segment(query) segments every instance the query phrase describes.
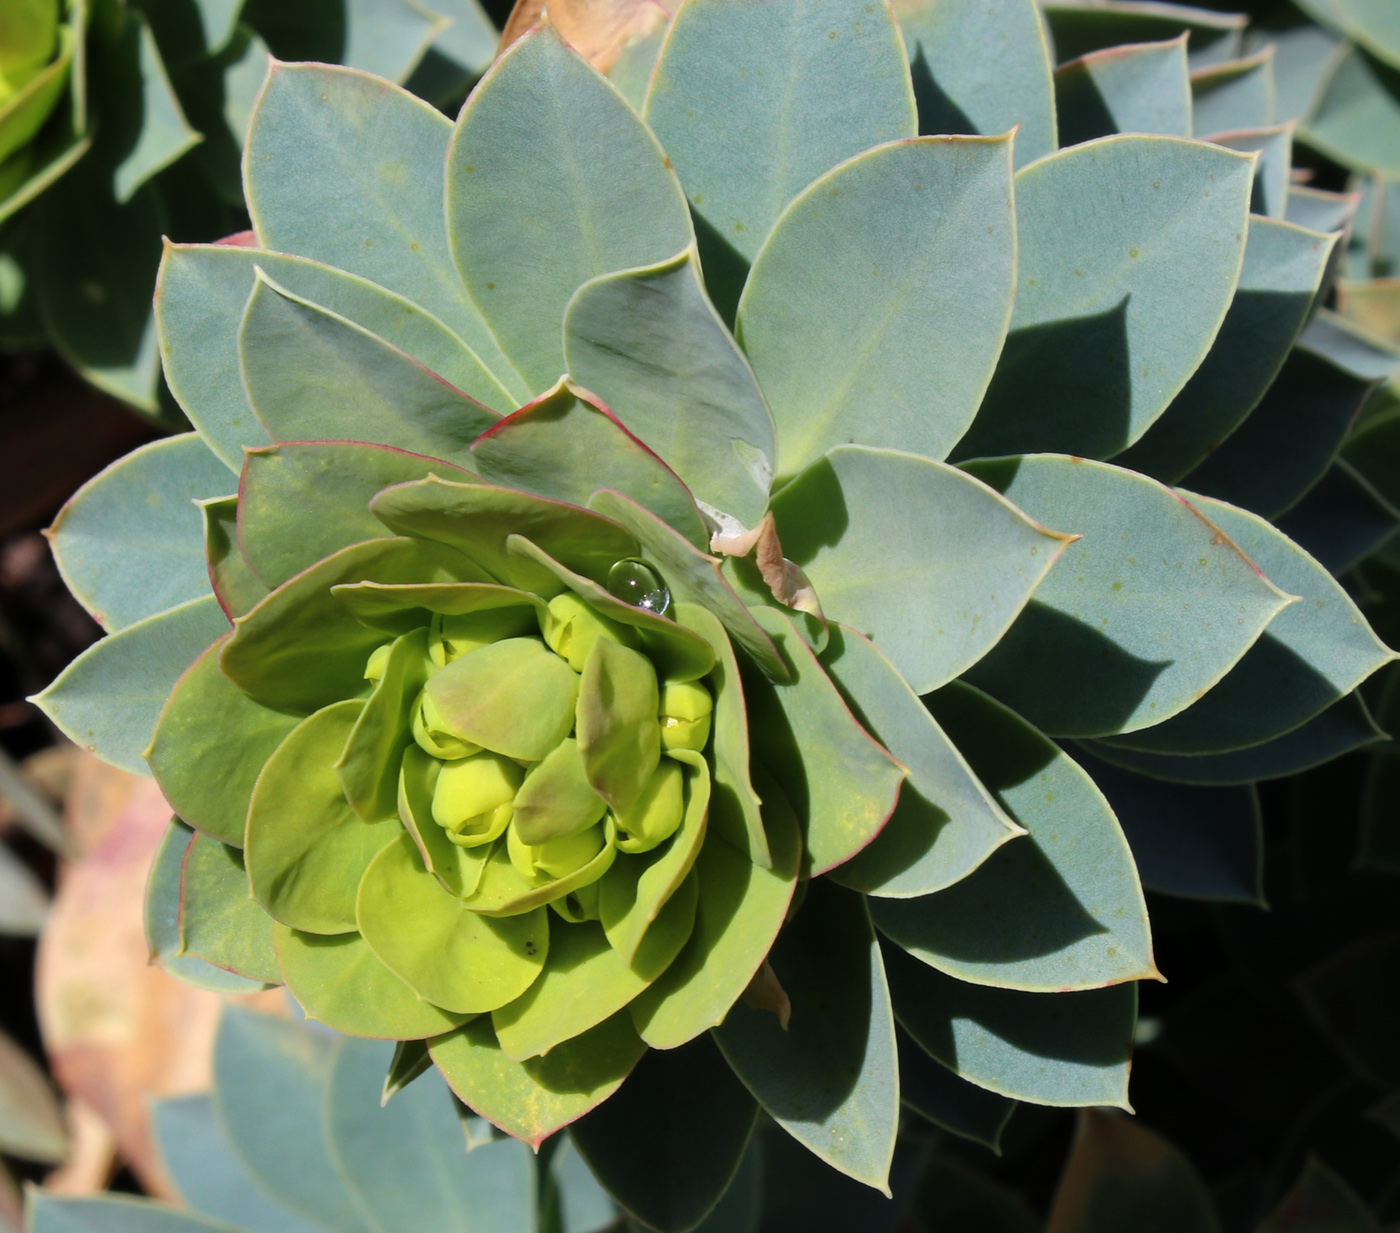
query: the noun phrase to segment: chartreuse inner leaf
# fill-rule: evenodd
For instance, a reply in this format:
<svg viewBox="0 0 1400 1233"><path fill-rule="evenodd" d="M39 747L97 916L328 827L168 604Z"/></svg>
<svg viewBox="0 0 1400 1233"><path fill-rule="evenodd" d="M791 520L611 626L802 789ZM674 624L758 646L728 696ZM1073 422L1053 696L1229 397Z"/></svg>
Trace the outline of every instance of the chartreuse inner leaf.
<svg viewBox="0 0 1400 1233"><path fill-rule="evenodd" d="M425 869L412 839L402 832L370 864L358 888L357 917L361 933L377 956L426 1000L453 1012L480 1013L517 998L538 977L549 951L549 913L546 907L512 917L490 918L468 910Z"/></svg>
<svg viewBox="0 0 1400 1233"><path fill-rule="evenodd" d="M655 666L660 677L667 681L691 681L706 674L714 665L718 653L707 639L667 616L618 599L597 583L569 570L522 536L511 535L506 543L511 552L536 562L587 604L594 614L635 631L641 647ZM566 657L576 661L580 672L586 662L587 648L572 637ZM568 603L556 596L551 603L551 613L564 611L560 604ZM631 638L628 633L614 629L619 641Z"/></svg>
<svg viewBox="0 0 1400 1233"><path fill-rule="evenodd" d="M269 589L249 566L240 549L237 532L238 495L195 501L203 519L208 578L221 607L230 620L246 613L266 596Z"/></svg>
<svg viewBox="0 0 1400 1233"><path fill-rule="evenodd" d="M845 862L871 842L891 815L905 777L906 769L859 724L842 696L790 621L774 609L755 609L755 617L771 633L790 666L791 681L775 685L751 670L744 677L754 758L775 779L804 826L803 874L815 877Z"/></svg>
<svg viewBox="0 0 1400 1233"><path fill-rule="evenodd" d="M347 802L362 820L372 823L398 817L398 777L404 751L411 740L411 712L426 682L431 666L428 651L428 630L422 627L393 641L378 668L379 675L335 765Z"/></svg>
<svg viewBox="0 0 1400 1233"><path fill-rule="evenodd" d="M579 286L598 275L664 260L689 245L692 237L684 197L660 145L618 93L548 27L519 39L487 73L460 115L447 158L447 217L453 254L463 282L533 392L549 389L565 369L560 327L566 305Z"/></svg>
<svg viewBox="0 0 1400 1233"><path fill-rule="evenodd" d="M1156 977L1145 903L1128 846L1109 807L1089 776L1045 737L1006 708L962 683L954 683L928 698L931 711L974 770L1014 820L1030 833L999 848L973 874L948 889L914 899L871 899L871 913L880 931L924 962L959 980L1023 991L1052 992L1085 989Z"/></svg>
<svg viewBox="0 0 1400 1233"><path fill-rule="evenodd" d="M219 668L219 657L227 636L210 645L177 681L160 714L151 743L144 756L172 809L192 826L236 848L243 844L248 806L255 780L266 760L297 724L299 717L262 706L236 687Z"/></svg>
<svg viewBox="0 0 1400 1233"><path fill-rule="evenodd" d="M670 26L648 89L644 115L674 163L700 224L702 256L711 265L707 244L734 263L752 260L785 205L823 172L877 144L916 135L917 117L904 49L890 10L835 0L782 0L755 6L737 0L686 5Z"/></svg>
<svg viewBox="0 0 1400 1233"><path fill-rule="evenodd" d="M276 984L282 982L273 943L273 921L251 896L241 852L210 837L196 832L186 852L181 879L181 954L201 958L219 967L253 980Z"/></svg>
<svg viewBox="0 0 1400 1233"><path fill-rule="evenodd" d="M771 639L739 598L721 572L719 559L700 550L635 502L621 493L606 489L594 494L589 503L590 508L622 525L638 539L647 558L654 563L669 588L674 600L704 606L716 615L731 636L771 679L786 679L788 670L774 647Z"/></svg>
<svg viewBox="0 0 1400 1233"><path fill-rule="evenodd" d="M250 980L213 965L201 958L180 954L181 940L180 928L181 886L184 858L195 833L178 818L173 817L153 857L145 890L143 917L147 945L152 961L190 985L216 992L237 994L258 992L266 982Z"/></svg>
<svg viewBox="0 0 1400 1233"><path fill-rule="evenodd" d="M570 376L600 397L623 424L659 455L698 499L752 527L762 519L772 478L775 446L773 417L746 357L720 319L702 283L694 248L659 264L600 276L580 287L569 304L564 323L564 345Z"/></svg>
<svg viewBox="0 0 1400 1233"><path fill-rule="evenodd" d="M397 818L367 824L355 815L346 799L335 765L365 704L351 700L332 704L299 723L267 761L255 785L249 809L244 855L253 894L275 919L294 928L320 934L343 933L356 928L355 899L361 877L374 856L402 830Z"/></svg>
<svg viewBox="0 0 1400 1233"><path fill-rule="evenodd" d="M771 847L771 868L753 862L712 829L694 865L700 887L691 939L666 971L630 1004L629 1010L644 1040L655 1048L673 1049L723 1021L766 958L791 903L798 874L801 841L797 820L774 785L764 786L764 819Z"/></svg>
<svg viewBox="0 0 1400 1233"><path fill-rule="evenodd" d="M268 706L303 712L367 692L366 662L370 653L387 640L384 633L361 623L331 590L337 585L366 581L419 584L489 580L489 576L464 555L443 544L408 538L390 538L369 541L340 550L287 581L235 623L235 631L221 655L221 668L241 689Z"/></svg>
<svg viewBox="0 0 1400 1233"><path fill-rule="evenodd" d="M517 402L524 402L529 392L454 270L443 209L444 171L453 126L435 108L387 82L353 70L318 64L273 64L249 125L245 154L245 198L262 246L310 258L362 277L400 295L437 317L469 346ZM366 159L369 147L383 152L381 157Z"/></svg>
<svg viewBox="0 0 1400 1233"><path fill-rule="evenodd" d="M623 1008L660 975L680 951L690 935L696 909L697 892L696 879L691 877L674 893L646 933L643 942L630 961L611 946L601 923L585 922L556 928L550 940L550 960L539 977L520 998L491 1012L499 1043L506 1056L521 1061L545 1054L561 1043L576 1037Z"/></svg>
<svg viewBox="0 0 1400 1233"><path fill-rule="evenodd" d="M477 469L487 481L582 506L597 488L614 488L626 493L702 549L708 545L708 531L693 498L675 474L656 454L627 430L586 391L563 380L538 399L491 427L471 447Z"/></svg>
<svg viewBox="0 0 1400 1233"><path fill-rule="evenodd" d="M676 605L676 622L701 634L714 650L715 662L704 682L713 697L710 752L713 768L708 824L733 847L748 854L753 863L767 870L774 866L760 811L761 801L750 780L750 749L747 711L737 657L721 622L713 613L697 604L681 603Z"/></svg>
<svg viewBox="0 0 1400 1233"><path fill-rule="evenodd" d="M664 845L615 863L599 882L598 916L611 946L626 959L634 961L647 935L673 896L678 893L688 877L705 840L710 781L707 763L700 755L684 749L668 754L668 760L678 761L690 771L684 776L685 796L680 827Z"/></svg>
<svg viewBox="0 0 1400 1233"><path fill-rule="evenodd" d="M884 956L896 1017L918 1044L955 1073L981 1087L1012 1098L1056 1106L1115 1105L1127 1108L1127 1087L1137 1004L1136 986L1131 983L1080 992L1029 993L970 984L929 968L893 945L885 945Z"/></svg>
<svg viewBox="0 0 1400 1233"><path fill-rule="evenodd" d="M431 812L437 780L444 763L420 749L416 744L410 744L405 751L399 779L399 817L417 848L424 867L436 877L444 889L457 898L465 898L476 891L492 849L490 843L466 847L452 842L445 828L436 822Z"/></svg>
<svg viewBox="0 0 1400 1233"><path fill-rule="evenodd" d="M1165 409L1204 358L1231 303L1241 268L1255 158L1197 142L1162 136L1118 135L1062 151L1018 172L1015 182L1018 246L1018 282L1010 333L979 415L954 453L957 458L1051 449L1092 457L1111 456L1139 438ZM1086 201L1104 206L1086 212Z"/></svg>
<svg viewBox="0 0 1400 1233"><path fill-rule="evenodd" d="M273 928L283 980L307 1016L341 1033L372 1038L394 1040L427 1039L451 1030L471 1017L447 1011L424 1000L415 990L383 964L358 932L325 935L298 931L279 923Z"/></svg>
<svg viewBox="0 0 1400 1233"><path fill-rule="evenodd" d="M521 637L501 640L468 652L431 676L424 696L435 708L442 729L454 737L523 761L539 761L552 751L572 728L579 685L579 676L537 638Z"/></svg>
<svg viewBox="0 0 1400 1233"><path fill-rule="evenodd" d="M909 453L841 445L777 492L772 503L785 553L806 571L829 618L848 624L873 641L920 694L934 689L966 670L997 643L1070 540L1039 525L996 491L947 465ZM896 527L916 528L917 534L893 534Z"/></svg>
<svg viewBox="0 0 1400 1233"><path fill-rule="evenodd" d="M1222 530L1171 491L1152 480L1116 467L1057 454L968 463L968 468L1034 517L1079 534L1002 641L967 676L1051 735L1099 735L1132 731L1157 724L1185 709L1229 672L1291 598L1266 578Z"/></svg>
<svg viewBox="0 0 1400 1233"><path fill-rule="evenodd" d="M205 559L200 512L191 502L231 492L237 482L195 433L160 440L133 451L91 479L66 502L47 533L62 578L74 595L105 629L112 631L209 593L210 581Z"/></svg>
<svg viewBox="0 0 1400 1233"><path fill-rule="evenodd" d="M648 658L608 638L596 638L582 674L577 697L578 748L587 780L621 817L632 808L656 769L661 749L660 707L656 673Z"/></svg>
<svg viewBox="0 0 1400 1233"><path fill-rule="evenodd" d="M1051 72L1053 59L1037 4L1030 0L988 5L975 0L900 0L893 6L900 22L909 56L921 134L971 133L998 134L1019 126L1015 139L1016 164L1021 167L1057 149L1055 96ZM965 48L996 45L995 70L990 59L965 53Z"/></svg>
<svg viewBox="0 0 1400 1233"><path fill-rule="evenodd" d="M946 456L970 425L994 372L1012 310L1016 260L1016 224L1012 193L1012 140L1004 137L920 138L889 144L842 164L806 188L782 213L755 260L738 307L737 332L771 407L777 429L777 473L788 477L818 460L829 448L849 443L900 448L937 459ZM873 216L883 220L879 228L862 227Z"/></svg>
<svg viewBox="0 0 1400 1233"><path fill-rule="evenodd" d="M546 1055L522 1063L509 1060L497 1042L490 1018L482 1017L460 1030L429 1042L431 1057L456 1095L471 1109L506 1132L536 1147L553 1133L612 1096L646 1050L625 1013L619 1012L582 1034L560 1043Z"/></svg>
<svg viewBox="0 0 1400 1233"><path fill-rule="evenodd" d="M909 769L894 812L876 839L850 861L832 871L833 880L867 894L905 899L943 889L967 876L1004 843L1023 832L978 779L910 686L869 641L846 627L834 626L828 650L819 658L864 727Z"/></svg>
<svg viewBox="0 0 1400 1233"><path fill-rule="evenodd" d="M110 763L139 776L148 773L143 758L164 705L177 681L206 647L228 631L228 622L212 593L136 622L98 641L71 662L47 688L32 699L71 740Z"/></svg>
<svg viewBox="0 0 1400 1233"><path fill-rule="evenodd" d="M1092 52L1059 66L1055 72L1055 92L1061 144L1069 146L1117 133L1148 133L1192 137L1191 85L1186 52L1186 34L1168 41L1122 46Z"/></svg>
<svg viewBox="0 0 1400 1233"><path fill-rule="evenodd" d="M769 962L791 1001L791 1018L786 1033L773 1013L737 1005L713 1035L728 1061L765 1110L795 1138L833 1168L886 1193L900 1110L894 1024L883 965L863 896L823 880L813 880L800 910L775 943Z"/></svg>
<svg viewBox="0 0 1400 1233"><path fill-rule="evenodd" d="M239 500L239 541L252 569L267 585L276 587L342 547L390 534L369 511L369 501L384 487L437 475L446 480L470 482L477 477L449 462L390 447L351 441L310 441L264 446L246 451Z"/></svg>
<svg viewBox="0 0 1400 1233"><path fill-rule="evenodd" d="M1260 744L1298 727L1339 700L1396 655L1377 638L1350 597L1322 566L1263 518L1219 501L1187 494L1192 503L1213 522L1279 586L1298 596L1300 601L1278 613L1252 647L1218 684L1190 707L1165 723L1111 739L1110 743L1168 754L1220 753Z"/></svg>
<svg viewBox="0 0 1400 1233"><path fill-rule="evenodd" d="M291 294L259 270L239 332L240 365L249 401L273 441L358 439L467 464L473 439L497 422L497 415L391 344L347 319Z"/></svg>
<svg viewBox="0 0 1400 1233"><path fill-rule="evenodd" d="M1119 464L1168 482L1178 480L1210 454L1253 410L1277 376L1308 315L1337 237L1251 214L1243 267L1231 306L1208 355L1164 413L1137 443L1114 458Z"/></svg>
<svg viewBox="0 0 1400 1233"><path fill-rule="evenodd" d="M604 580L615 561L638 554L638 542L628 530L602 516L566 503L481 484L452 483L435 477L417 482L400 484L383 491L370 503L374 516L396 533L419 536L451 545L480 563L497 580L529 589L548 598L563 588L547 569L507 550L511 535L524 536L567 568L596 581Z"/></svg>

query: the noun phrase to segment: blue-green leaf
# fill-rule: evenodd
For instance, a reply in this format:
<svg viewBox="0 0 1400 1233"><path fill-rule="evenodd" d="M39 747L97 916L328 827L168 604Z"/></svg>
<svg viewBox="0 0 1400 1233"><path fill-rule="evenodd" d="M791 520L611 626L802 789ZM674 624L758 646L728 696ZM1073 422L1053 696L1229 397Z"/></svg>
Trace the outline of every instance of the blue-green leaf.
<svg viewBox="0 0 1400 1233"><path fill-rule="evenodd" d="M861 896L824 881L811 882L804 905L776 942L768 961L791 1002L791 1019L785 1032L774 1013L737 1004L714 1035L730 1065L768 1113L796 1139L836 1170L889 1194L888 1179L899 1115L899 1091L893 1020L880 952Z"/></svg>
<svg viewBox="0 0 1400 1233"><path fill-rule="evenodd" d="M30 1201L28 1227L31 1233L240 1233L234 1227L217 1220L190 1214L147 1200L114 1196L108 1197L60 1198L38 1191Z"/></svg>
<svg viewBox="0 0 1400 1233"><path fill-rule="evenodd" d="M909 769L895 811L874 841L850 861L832 871L832 879L866 894L905 899L943 889L971 873L999 846L1023 832L982 785L913 690L872 644L854 631L834 626L831 643L820 661L845 695L863 726Z"/></svg>
<svg viewBox="0 0 1400 1233"><path fill-rule="evenodd" d="M269 437L252 413L242 381L238 345L239 328L260 267L280 287L365 329L497 412L510 412L517 404L465 343L439 320L405 298L363 278L303 258L230 245L171 245L167 246L156 291L156 313L171 390L215 453L236 470L243 465L243 448L265 445Z"/></svg>
<svg viewBox="0 0 1400 1233"><path fill-rule="evenodd" d="M806 571L829 617L849 625L871 639L920 694L939 687L979 660L997 643L1065 548L1068 538L1037 524L987 486L950 466L910 454L842 445L776 493L773 506L785 553Z"/></svg>
<svg viewBox="0 0 1400 1233"><path fill-rule="evenodd" d="M784 207L812 181L838 164L880 143L916 135L917 117L905 51L889 8L846 0L774 0L757 6L740 0L692 0L678 11L664 42L647 94L645 115L673 161L700 225L702 257L708 267L726 263L712 260L707 245L739 267L754 258ZM727 298L710 286L718 303Z"/></svg>
<svg viewBox="0 0 1400 1233"><path fill-rule="evenodd" d="M1134 44L1095 51L1059 66L1055 71L1055 95L1061 145L1068 146L1117 133L1147 133L1191 137L1191 86L1186 54L1186 35L1165 42Z"/></svg>
<svg viewBox="0 0 1400 1233"><path fill-rule="evenodd" d="M34 700L66 735L107 762L138 775L148 774L143 759L163 706L178 679L201 652L230 627L212 593L134 623L94 644L74 661Z"/></svg>
<svg viewBox="0 0 1400 1233"><path fill-rule="evenodd" d="M560 328L567 303L582 284L599 275L669 259L692 241L691 226L679 184L656 140L618 93L548 28L522 37L493 66L461 113L447 158L447 214L456 271L533 392L549 389L566 369Z"/></svg>
<svg viewBox="0 0 1400 1233"><path fill-rule="evenodd" d="M126 203L148 179L177 160L203 138L188 123L167 73L155 40L143 14L138 10L127 14L128 27L124 39L140 39L138 56L141 87L139 135L134 145L115 169L113 183L117 203Z"/></svg>
<svg viewBox="0 0 1400 1233"><path fill-rule="evenodd" d="M496 423L499 417L386 341L340 316L280 289L259 270L239 331L239 351L244 384L255 413L273 441L360 439L450 461L468 462L472 440Z"/></svg>
<svg viewBox="0 0 1400 1233"><path fill-rule="evenodd" d="M348 0L345 20L345 46L342 58L344 64L393 81L404 81L419 62L433 40L448 27L449 21L426 5L412 0Z"/></svg>
<svg viewBox="0 0 1400 1233"><path fill-rule="evenodd" d="M902 1103L943 1129L972 1140L999 1152L1001 1134L1015 1109L1017 1102L967 1081L928 1053L902 1028L897 1028Z"/></svg>
<svg viewBox="0 0 1400 1233"><path fill-rule="evenodd" d="M251 897L241 851L197 831L186 852L181 879L180 953L203 959L216 966L255 981L277 984L281 981L272 935L273 921Z"/></svg>
<svg viewBox="0 0 1400 1233"><path fill-rule="evenodd" d="M1277 521L1276 526L1335 576L1342 574L1388 543L1400 528L1400 513L1345 459L1338 459L1318 483L1295 505Z"/></svg>
<svg viewBox="0 0 1400 1233"><path fill-rule="evenodd" d="M1043 7L1059 60L1068 60L1102 48L1174 38L1184 30L1188 35L1188 50L1194 63L1203 64L1229 59L1238 54L1247 17L1243 14L1221 13L1200 8L1175 5L1124 3L1112 0L1086 5L1080 0L1047 0Z"/></svg>
<svg viewBox="0 0 1400 1233"><path fill-rule="evenodd" d="M451 125L436 109L384 81L353 70L323 65L290 65L274 61L250 125L244 161L248 207L262 247L299 255L361 276L408 299L439 319L465 342L517 401L524 401L530 391L507 360L490 328L458 277L450 253L443 207L444 179ZM366 159L365 148L385 151L385 157Z"/></svg>
<svg viewBox="0 0 1400 1233"><path fill-rule="evenodd" d="M110 632L211 592L200 511L192 502L234 490L237 480L194 433L154 442L128 454L84 485L63 507L49 531L51 547L66 584L88 611Z"/></svg>
<svg viewBox="0 0 1400 1233"><path fill-rule="evenodd" d="M1358 412L1376 383L1391 378L1400 362L1400 353L1373 341L1336 315L1321 309L1309 322L1273 384L1245 423L1181 482L1186 487L1273 518L1294 505L1326 472Z"/></svg>
<svg viewBox="0 0 1400 1233"><path fill-rule="evenodd" d="M1010 334L979 415L955 453L960 457L1053 449L1095 458L1115 454L1140 437L1168 406L1209 350L1233 297L1242 262L1253 176L1253 157L1173 137L1120 135L1069 148L1020 171L1015 182L1019 253L1017 290ZM1112 207L1086 213L1086 202L1113 202Z"/></svg>
<svg viewBox="0 0 1400 1233"><path fill-rule="evenodd" d="M1252 214L1242 271L1233 301L1208 355L1167 409L1136 443L1114 458L1117 463L1171 483L1208 457L1252 412L1276 378L1311 309L1337 238Z"/></svg>
<svg viewBox="0 0 1400 1233"><path fill-rule="evenodd" d="M1237 130L1215 135L1212 139L1215 144L1246 154L1259 152L1251 207L1254 214L1278 220L1285 219L1291 179L1294 124L1289 123L1270 126Z"/></svg>
<svg viewBox="0 0 1400 1233"><path fill-rule="evenodd" d="M748 361L718 316L702 285L694 249L657 265L602 276L581 286L569 305L564 322L564 347L571 377L599 396L623 423L663 459L698 498L753 528L766 510L775 452L773 418Z"/></svg>
<svg viewBox="0 0 1400 1233"><path fill-rule="evenodd" d="M1057 1106L1116 1105L1126 1108L1128 1075L1137 1003L1136 986L1132 983L1080 992L1028 992L971 985L929 968L894 946L886 945L884 954L897 1020L922 1048L962 1078L1003 1096Z"/></svg>
<svg viewBox="0 0 1400 1233"><path fill-rule="evenodd" d="M871 912L880 930L924 962L962 981L1032 992L1081 990L1156 976L1145 904L1129 848L1107 803L1088 775L1046 738L1006 708L958 682L929 697L930 708L981 779L1028 834L1001 847L973 874L948 889L916 899L871 899Z"/></svg>
<svg viewBox="0 0 1400 1233"><path fill-rule="evenodd" d="M1346 167L1365 174L1375 171L1400 177L1400 93L1395 84L1395 70L1372 59L1362 48L1343 44L1327 65L1310 109L1303 117L1298 133L1299 139Z"/></svg>
<svg viewBox="0 0 1400 1233"><path fill-rule="evenodd" d="M1054 151L1057 147L1055 98L1051 77L1053 59L1038 6L1031 0L992 4L977 0L905 0L896 7L909 56L921 134L969 133L995 135L1019 126L1015 140L1016 164L1022 166ZM966 48L997 47L995 57L966 54Z"/></svg>
<svg viewBox="0 0 1400 1233"><path fill-rule="evenodd" d="M738 307L737 332L772 409L777 429L777 473L789 477L834 447L850 443L897 448L936 458L944 457L970 425L994 372L1012 310L1017 253L1010 138L954 137L894 142L850 160L813 182L781 212L754 263Z"/></svg>
<svg viewBox="0 0 1400 1233"><path fill-rule="evenodd" d="M1352 690L1396 655L1375 636L1351 598L1323 567L1262 518L1218 501L1184 494L1279 586L1301 601L1279 612L1243 658L1203 698L1164 723L1110 740L1111 744L1163 753L1189 754L1220 753L1261 744L1302 725Z"/></svg>
<svg viewBox="0 0 1400 1233"><path fill-rule="evenodd" d="M1054 454L968 464L970 470L996 487L1031 516L1083 537L1070 546L1006 636L967 677L1051 735L1095 735L1131 731L1159 723L1189 706L1237 663L1274 616L1290 602L1217 527L1170 490L1140 475L1115 467Z"/></svg>
<svg viewBox="0 0 1400 1233"><path fill-rule="evenodd" d="M1120 748L1100 742L1087 742L1093 754L1115 765L1166 780L1203 785L1233 785L1295 774L1389 738L1376 724L1359 693L1351 693L1303 725L1271 741L1231 753L1199 756L1160 754Z"/></svg>

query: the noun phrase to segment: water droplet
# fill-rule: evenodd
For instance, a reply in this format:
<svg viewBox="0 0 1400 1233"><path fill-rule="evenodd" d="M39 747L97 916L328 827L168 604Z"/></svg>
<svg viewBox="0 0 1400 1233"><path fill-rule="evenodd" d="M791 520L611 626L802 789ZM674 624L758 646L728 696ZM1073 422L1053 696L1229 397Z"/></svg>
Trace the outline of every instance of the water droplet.
<svg viewBox="0 0 1400 1233"><path fill-rule="evenodd" d="M610 568L606 584L608 592L617 598L632 605L664 616L670 607L671 595L665 583L654 568L640 559L627 558L618 561Z"/></svg>

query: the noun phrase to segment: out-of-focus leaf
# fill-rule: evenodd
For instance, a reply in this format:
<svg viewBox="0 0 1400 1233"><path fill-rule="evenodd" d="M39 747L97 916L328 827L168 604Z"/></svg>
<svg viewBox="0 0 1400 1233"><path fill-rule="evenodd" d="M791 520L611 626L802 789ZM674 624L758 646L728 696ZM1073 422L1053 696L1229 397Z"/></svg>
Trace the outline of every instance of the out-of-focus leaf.
<svg viewBox="0 0 1400 1233"><path fill-rule="evenodd" d="M269 1198L228 1143L208 1093L153 1101L152 1118L162 1162L180 1196L198 1213L228 1222L249 1233L317 1233L323 1226L309 1222Z"/></svg>
<svg viewBox="0 0 1400 1233"><path fill-rule="evenodd" d="M1067 60L1101 48L1170 39L1185 31L1188 35L1188 50L1195 64L1213 63L1232 58L1239 50L1247 17L1240 13L1219 13L1199 8L1120 2L1085 4L1078 0L1049 0L1043 6L1058 59Z"/></svg>
<svg viewBox="0 0 1400 1233"><path fill-rule="evenodd" d="M1204 135L1260 127L1274 123L1274 89L1272 71L1273 48L1267 47L1250 57L1196 69L1191 76L1194 133Z"/></svg>
<svg viewBox="0 0 1400 1233"><path fill-rule="evenodd" d="M561 1233L598 1233L614 1224L619 1214L617 1207L598 1181L570 1139L566 1137L550 1157L541 1206L541 1224L548 1228L549 1206L552 1201L562 1227Z"/></svg>
<svg viewBox="0 0 1400 1233"><path fill-rule="evenodd" d="M402 81L407 78L435 38L448 29L448 19L418 0L348 0L346 7L346 39L342 62L346 65L394 81Z"/></svg>
<svg viewBox="0 0 1400 1233"><path fill-rule="evenodd" d="M221 1125L239 1157L267 1193L294 1212L337 1233L372 1233L373 1229L360 1210L331 1154L322 1117L334 1058L333 1038L306 1030L294 1024L230 1007L224 1011L214 1051L215 1105Z"/></svg>
<svg viewBox="0 0 1400 1233"><path fill-rule="evenodd" d="M39 1193L32 1199L29 1228L32 1233L239 1233L234 1227L219 1221L177 1210L159 1203L124 1197L59 1198Z"/></svg>
<svg viewBox="0 0 1400 1233"><path fill-rule="evenodd" d="M1348 1185L1332 1170L1310 1155L1301 1175L1277 1206L1256 1229L1256 1233L1380 1233L1379 1223Z"/></svg>
<svg viewBox="0 0 1400 1233"><path fill-rule="evenodd" d="M37 936L46 918L49 906L49 896L43 885L26 864L6 845L0 843L0 935L31 937Z"/></svg>
<svg viewBox="0 0 1400 1233"><path fill-rule="evenodd" d="M925 1170L916 1209L931 1228L943 1233L1039 1233L1041 1225L1024 1199L1019 1194L987 1177L974 1167L948 1154L939 1153L934 1156Z"/></svg>
<svg viewBox="0 0 1400 1233"><path fill-rule="evenodd" d="M201 135L190 126L169 78L154 37L140 10L129 10L127 17L128 27L124 38L139 39L139 70L142 84L139 136L135 145L115 169L113 184L117 203L126 203L148 179L177 160L202 139Z"/></svg>
<svg viewBox="0 0 1400 1233"><path fill-rule="evenodd" d="M1114 1114L1082 1110L1073 1147L1047 1222L1047 1233L1217 1233L1220 1228L1208 1191L1186 1156L1155 1133Z"/></svg>
<svg viewBox="0 0 1400 1233"><path fill-rule="evenodd" d="M479 1228L496 1233L534 1233L534 1170L528 1147L506 1139L467 1152L453 1100L440 1074L433 1070L381 1108L380 1099L384 1073L394 1050L391 1043L350 1039L337 1043L329 1084L325 1124L333 1158L348 1186L381 1230L412 1228L427 1233L471 1233Z"/></svg>
<svg viewBox="0 0 1400 1233"><path fill-rule="evenodd" d="M898 1079L893 1020L883 966L862 897L825 881L812 881L802 909L779 937L768 959L793 1009L786 1032L775 1014L737 1004L714 1034L727 1060L766 1111L795 1138L833 1168L887 1194L899 1112Z"/></svg>
<svg viewBox="0 0 1400 1233"><path fill-rule="evenodd" d="M1307 1009L1353 1068L1369 1081L1391 1087L1400 1081L1400 1061L1392 1046L1400 1019L1400 997L1388 976L1400 956L1400 935L1387 933L1358 941L1300 975L1295 983Z"/></svg>
<svg viewBox="0 0 1400 1233"><path fill-rule="evenodd" d="M1300 139L1345 166L1366 174L1374 170L1400 177L1400 70L1383 64L1355 45L1343 44L1329 62L1309 113L1304 116L1299 130Z"/></svg>
<svg viewBox="0 0 1400 1233"><path fill-rule="evenodd" d="M41 1069L27 1053L8 1036L0 1033L0 1149L10 1155L51 1164L60 1162L67 1154L69 1141L62 1110L52 1088Z"/></svg>

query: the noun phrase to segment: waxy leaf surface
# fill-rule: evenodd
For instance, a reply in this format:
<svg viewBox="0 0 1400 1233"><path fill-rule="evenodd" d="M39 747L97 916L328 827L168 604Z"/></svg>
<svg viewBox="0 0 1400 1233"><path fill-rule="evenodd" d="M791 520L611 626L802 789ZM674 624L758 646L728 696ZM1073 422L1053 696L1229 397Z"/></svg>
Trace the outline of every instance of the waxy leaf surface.
<svg viewBox="0 0 1400 1233"><path fill-rule="evenodd" d="M1144 133L1192 137L1191 88L1184 35L1166 42L1134 44L1099 50L1060 65L1055 72L1056 109L1062 145L1069 146L1118 133Z"/></svg>
<svg viewBox="0 0 1400 1233"><path fill-rule="evenodd" d="M186 851L181 880L181 953L203 959L212 964L248 978L274 984L281 981L273 940L273 921L251 897L240 851L197 832Z"/></svg>

